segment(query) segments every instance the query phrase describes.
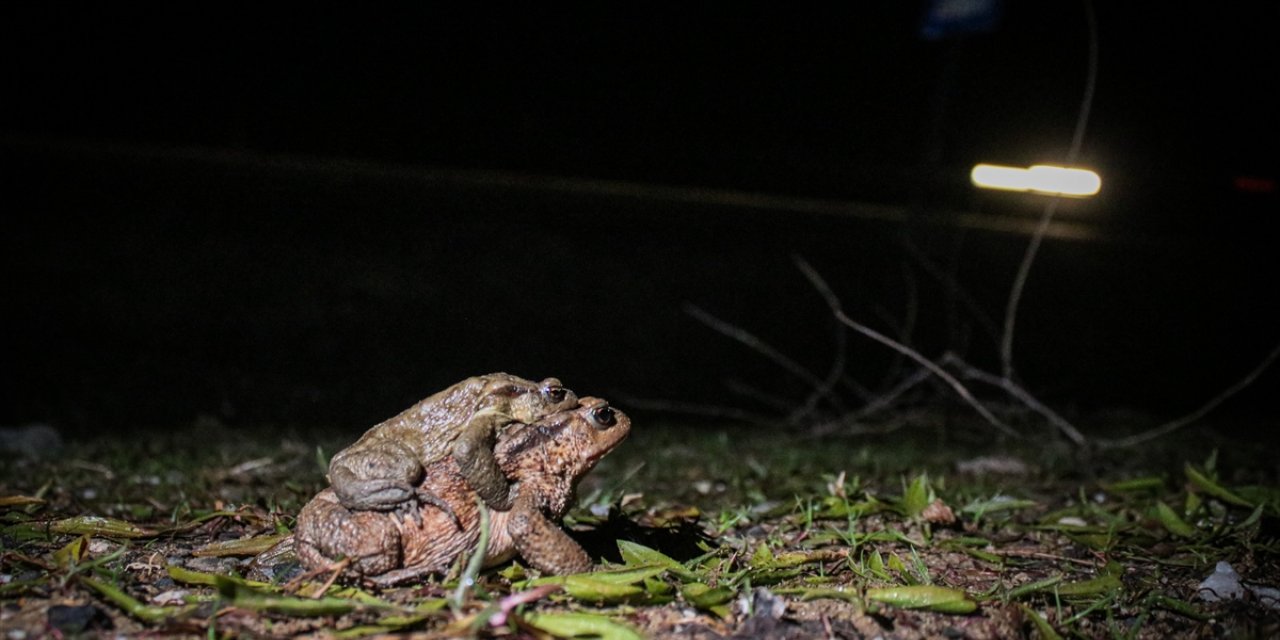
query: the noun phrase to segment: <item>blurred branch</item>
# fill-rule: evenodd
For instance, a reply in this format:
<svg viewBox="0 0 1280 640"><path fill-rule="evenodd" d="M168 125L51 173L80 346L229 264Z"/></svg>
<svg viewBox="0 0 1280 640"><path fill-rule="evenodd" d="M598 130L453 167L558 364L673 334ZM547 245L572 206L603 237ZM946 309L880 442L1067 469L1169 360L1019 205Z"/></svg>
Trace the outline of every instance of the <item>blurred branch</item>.
<svg viewBox="0 0 1280 640"><path fill-rule="evenodd" d="M1270 367L1280 355L1280 345L1277 345L1258 365L1238 381L1195 410L1181 417L1149 430L1123 438L1098 440L1097 444L1104 448L1122 448L1138 445L1168 434L1202 418L1218 406L1250 385Z"/></svg>
<svg viewBox="0 0 1280 640"><path fill-rule="evenodd" d="M1075 444L1079 446L1086 444L1086 437L1069 422L1040 401L1010 378L997 376L973 367L953 353L946 353L941 360L942 364L952 365L958 368L962 375L1000 388L1032 410L1046 418Z"/></svg>
<svg viewBox="0 0 1280 640"><path fill-rule="evenodd" d="M926 368L920 367L913 373L900 381L888 391L869 400L864 406L857 410L843 415L833 420L814 426L811 431L812 435L818 436L832 433L842 428L855 425L861 420L891 406L906 392L933 376L932 372Z"/></svg>
<svg viewBox="0 0 1280 640"><path fill-rule="evenodd" d="M686 303L683 307L686 313L716 331L741 343L765 357L793 375L803 380L811 386L838 411L845 410L843 403L831 390L829 385L804 367L759 338L743 329L717 318L708 312L691 303Z"/></svg>
<svg viewBox="0 0 1280 640"><path fill-rule="evenodd" d="M1011 289L1007 305L1000 352L1003 377L1008 380L1014 378L1013 353L1013 341L1017 312L1031 266L1056 212L1060 198L1055 196L1048 201L1037 227L1029 243ZM1095 92L1098 67L1098 40L1096 18L1091 0L1084 1L1088 31L1088 60L1084 92L1071 144L1064 162L1069 166L1077 162L1090 115Z"/></svg>
<svg viewBox="0 0 1280 640"><path fill-rule="evenodd" d="M954 392L990 424L1011 437L1020 437L1018 433L1005 424L972 395L964 385L949 373L913 349L866 326L850 318L838 305L832 308L833 314L843 323L858 332L876 341L913 360L942 380L952 388ZM794 260L800 269L809 279L813 285L821 290L830 290L825 281L804 259L797 256Z"/></svg>

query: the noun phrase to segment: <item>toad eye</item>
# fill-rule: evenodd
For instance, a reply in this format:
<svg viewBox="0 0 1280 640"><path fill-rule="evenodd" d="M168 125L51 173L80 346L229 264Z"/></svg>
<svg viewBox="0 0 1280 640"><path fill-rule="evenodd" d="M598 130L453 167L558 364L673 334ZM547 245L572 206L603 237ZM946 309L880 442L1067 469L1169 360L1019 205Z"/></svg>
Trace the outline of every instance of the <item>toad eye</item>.
<svg viewBox="0 0 1280 640"><path fill-rule="evenodd" d="M603 405L592 410L591 415L592 420L598 425L604 427L609 427L616 424L616 418L614 410L607 405Z"/></svg>
<svg viewBox="0 0 1280 640"><path fill-rule="evenodd" d="M559 403L564 401L567 396L567 391L564 387L557 385L548 385L542 389L543 396L551 403Z"/></svg>

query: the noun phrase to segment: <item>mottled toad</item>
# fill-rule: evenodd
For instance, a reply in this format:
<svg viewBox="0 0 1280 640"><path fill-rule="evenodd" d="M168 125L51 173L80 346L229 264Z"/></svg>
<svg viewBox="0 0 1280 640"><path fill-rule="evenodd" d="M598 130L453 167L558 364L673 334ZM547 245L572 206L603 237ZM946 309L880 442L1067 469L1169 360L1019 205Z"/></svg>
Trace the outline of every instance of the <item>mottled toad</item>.
<svg viewBox="0 0 1280 640"><path fill-rule="evenodd" d="M628 435L631 420L599 398L583 398L579 408L554 414L530 424L514 424L501 434L492 453L503 474L511 481L512 508L491 511L489 543L486 552L486 566L502 562L518 554L540 571L556 574L583 572L591 567L590 557L556 524L572 504L577 481ZM348 510L330 488L319 493L300 513L295 533L296 551L305 568L323 568L342 558L351 559L343 574L347 578L363 577L379 585L396 584L448 569L460 555L475 547L480 535L480 506L458 460L447 455L427 465L420 489L438 497L442 505L423 506L417 519L399 518L385 512Z"/></svg>

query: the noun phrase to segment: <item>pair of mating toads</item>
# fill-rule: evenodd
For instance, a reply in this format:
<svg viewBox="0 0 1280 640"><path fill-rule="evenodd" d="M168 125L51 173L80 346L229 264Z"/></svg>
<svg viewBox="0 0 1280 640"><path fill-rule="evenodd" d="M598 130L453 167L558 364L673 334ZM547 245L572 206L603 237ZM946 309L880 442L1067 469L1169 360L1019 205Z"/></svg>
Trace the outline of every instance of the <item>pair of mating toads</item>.
<svg viewBox="0 0 1280 640"><path fill-rule="evenodd" d="M328 469L331 487L320 492L299 514L295 534L295 551L307 569L325 568L347 559L343 576L389 586L447 570L459 556L476 547L480 537L480 501L490 510L490 534L485 556L486 566L503 562L518 554L540 571L558 574L588 571L592 560L557 524L573 502L576 482L629 434L630 420L599 398L580 398L552 377L537 383L501 372L467 379L424 400L366 432L359 440L334 456Z"/></svg>

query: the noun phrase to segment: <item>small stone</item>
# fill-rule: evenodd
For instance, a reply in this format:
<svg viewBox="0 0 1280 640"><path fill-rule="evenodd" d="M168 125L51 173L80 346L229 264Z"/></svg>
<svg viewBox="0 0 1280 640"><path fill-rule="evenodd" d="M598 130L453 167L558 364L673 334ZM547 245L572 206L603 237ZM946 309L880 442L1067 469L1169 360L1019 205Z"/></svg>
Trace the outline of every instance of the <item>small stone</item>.
<svg viewBox="0 0 1280 640"><path fill-rule="evenodd" d="M77 634L92 629L111 629L110 619L100 610L92 605L80 605L76 606L62 605L55 605L48 608L47 619L49 626L66 634Z"/></svg>
<svg viewBox="0 0 1280 640"><path fill-rule="evenodd" d="M1201 599L1207 602L1215 602L1221 600L1237 599L1243 596L1245 590L1240 581L1240 577L1229 563L1224 561L1219 561L1215 567L1215 571L1198 586L1197 592Z"/></svg>

